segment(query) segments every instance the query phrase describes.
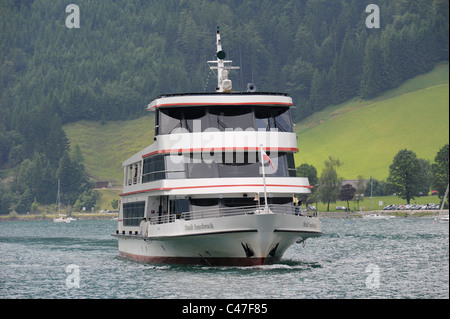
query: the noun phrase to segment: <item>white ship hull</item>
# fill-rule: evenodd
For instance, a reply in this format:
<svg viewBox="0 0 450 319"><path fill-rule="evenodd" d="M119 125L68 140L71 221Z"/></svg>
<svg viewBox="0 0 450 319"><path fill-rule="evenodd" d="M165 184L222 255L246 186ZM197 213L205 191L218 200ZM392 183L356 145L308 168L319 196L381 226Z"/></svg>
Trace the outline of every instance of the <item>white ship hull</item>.
<svg viewBox="0 0 450 319"><path fill-rule="evenodd" d="M303 241L310 237L321 236L321 226L318 218L285 214L264 213L258 214L213 218L196 219L191 221L178 219L172 223L147 225L148 236L129 234L115 234L118 238L120 255L134 260L152 263L223 265L232 265L245 266L269 264L279 261L287 248L297 241Z"/></svg>

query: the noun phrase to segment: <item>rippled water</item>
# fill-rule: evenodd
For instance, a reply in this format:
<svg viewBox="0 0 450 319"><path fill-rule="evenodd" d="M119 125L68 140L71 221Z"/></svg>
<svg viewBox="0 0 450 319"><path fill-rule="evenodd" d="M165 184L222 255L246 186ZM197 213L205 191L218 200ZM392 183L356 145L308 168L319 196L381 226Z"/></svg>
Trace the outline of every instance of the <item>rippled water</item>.
<svg viewBox="0 0 450 319"><path fill-rule="evenodd" d="M118 256L116 239L109 235L116 230L116 222L105 220L81 220L67 224L57 224L50 221L0 222L0 297L5 298L216 298L322 298L449 298L449 224L438 222L430 218L398 218L390 221L380 220L322 219L323 237L308 240L305 247L296 244L287 250L281 263L276 265L253 267L218 267L194 266L151 265L129 261Z"/></svg>

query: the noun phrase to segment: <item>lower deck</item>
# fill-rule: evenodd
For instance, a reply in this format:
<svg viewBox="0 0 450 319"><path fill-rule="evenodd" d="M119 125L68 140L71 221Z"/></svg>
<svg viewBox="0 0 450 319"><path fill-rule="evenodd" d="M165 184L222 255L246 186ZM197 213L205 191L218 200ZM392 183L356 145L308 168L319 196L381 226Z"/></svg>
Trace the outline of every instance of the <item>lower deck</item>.
<svg viewBox="0 0 450 319"><path fill-rule="evenodd" d="M119 240L119 252L121 256L135 260L152 263L200 264L213 265L234 265L243 266L267 264L278 262L287 248L296 242L304 242L311 237L321 236L321 224L318 218L282 211L274 212L275 208L263 209L237 211L233 213L213 216L209 213L202 216L198 215L185 215L171 221L151 220L142 220L138 231L126 233L117 231L114 235Z"/></svg>

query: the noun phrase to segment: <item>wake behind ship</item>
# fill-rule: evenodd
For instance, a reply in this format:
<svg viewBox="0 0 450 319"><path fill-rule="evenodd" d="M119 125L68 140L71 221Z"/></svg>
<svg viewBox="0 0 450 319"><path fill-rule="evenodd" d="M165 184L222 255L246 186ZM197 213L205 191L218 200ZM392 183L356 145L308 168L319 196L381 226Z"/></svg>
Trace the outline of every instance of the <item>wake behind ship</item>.
<svg viewBox="0 0 450 319"><path fill-rule="evenodd" d="M317 216L306 216L297 204L296 194L311 193L308 178L296 177L294 153L298 151L296 135L293 131L290 109L294 104L288 94L256 92L250 84L248 92L232 92L232 83L228 76L230 70L234 69L222 48L220 33L217 27L216 38L217 60L207 62L218 77L216 92L160 95L148 105L148 111L154 111L156 120L154 143L131 157L124 162L124 183L116 235L120 255L135 260L153 263L164 263L249 266L275 263L280 261L287 248L296 242L304 242L307 238L321 236L321 224Z"/></svg>

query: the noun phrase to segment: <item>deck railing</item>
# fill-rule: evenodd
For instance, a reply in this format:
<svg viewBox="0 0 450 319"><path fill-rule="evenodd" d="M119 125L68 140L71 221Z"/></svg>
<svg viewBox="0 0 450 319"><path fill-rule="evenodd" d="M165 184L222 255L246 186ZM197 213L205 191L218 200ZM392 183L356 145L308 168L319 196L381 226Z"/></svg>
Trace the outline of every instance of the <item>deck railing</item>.
<svg viewBox="0 0 450 319"><path fill-rule="evenodd" d="M173 223L176 219L191 220L195 220L209 218L231 217L232 216L246 215L263 214L267 212L262 204L261 206L252 206L230 207L223 207L211 209L199 210L189 212L185 212L179 215L172 214L168 214L160 216L155 216L150 218L150 224L158 224ZM297 205L296 207L292 206L271 204L273 205L268 205L269 209L269 213L295 215L299 216L316 217L318 213L314 212L303 212Z"/></svg>
<svg viewBox="0 0 450 319"><path fill-rule="evenodd" d="M233 207L223 208L223 207L211 209L182 213L181 215L181 219L188 220L192 220L208 218L222 217L226 217L242 215L247 215L260 214L267 213L264 206L262 205L260 206L249 206ZM286 214L312 217L316 215L312 213L303 213L299 206L294 207L294 206L281 205L271 204L273 205L268 205L270 213L282 214Z"/></svg>

